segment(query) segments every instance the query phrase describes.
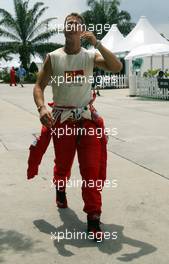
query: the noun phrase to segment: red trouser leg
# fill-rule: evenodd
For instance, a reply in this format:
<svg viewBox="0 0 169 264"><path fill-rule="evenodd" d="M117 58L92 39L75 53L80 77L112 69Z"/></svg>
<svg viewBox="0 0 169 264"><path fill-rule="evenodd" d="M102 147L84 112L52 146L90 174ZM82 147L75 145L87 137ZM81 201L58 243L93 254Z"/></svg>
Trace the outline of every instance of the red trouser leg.
<svg viewBox="0 0 169 264"><path fill-rule="evenodd" d="M71 173L71 169L73 162L76 150L76 136L72 134L70 135L66 135L64 131L64 134L65 135L60 135L58 139L57 135L53 135L53 140L55 152L55 158L54 162L55 162L54 170L54 174L53 181L55 185L61 188L65 188L66 186L66 181L69 180ZM65 122L61 124L57 122L55 127L60 130L60 134L62 134L63 130L66 126L73 129L74 125L67 122Z"/></svg>
<svg viewBox="0 0 169 264"><path fill-rule="evenodd" d="M81 176L83 181L82 190L82 195L84 202L84 212L90 215L95 214L101 214L101 208L102 204L101 197L101 190L104 182L106 178L106 167L107 157L106 142L102 139L98 138L98 134L93 135L86 133L87 134L80 137L80 141L77 147L78 157ZM85 119L83 127L85 127L86 131L93 130L96 132L96 125L91 121Z"/></svg>
<svg viewBox="0 0 169 264"><path fill-rule="evenodd" d="M14 76L13 75L10 79L10 83L11 87L13 84L16 85L16 81Z"/></svg>

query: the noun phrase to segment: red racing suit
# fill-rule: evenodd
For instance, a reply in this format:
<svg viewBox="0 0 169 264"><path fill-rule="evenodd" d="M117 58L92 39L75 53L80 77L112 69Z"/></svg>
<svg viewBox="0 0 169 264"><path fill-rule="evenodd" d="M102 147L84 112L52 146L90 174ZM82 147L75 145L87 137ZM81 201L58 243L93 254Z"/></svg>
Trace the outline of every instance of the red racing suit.
<svg viewBox="0 0 169 264"><path fill-rule="evenodd" d="M62 124L59 119L55 124L52 131L58 131L58 129L63 129L67 128L72 130L81 127L85 128L86 135L81 134L81 135L76 134L67 135L65 134L60 137L56 134L52 134L50 129L43 126L42 128L40 137L36 140L35 144L33 144L29 147L30 152L28 161L27 178L31 179L38 175L38 168L41 162L43 156L50 142L53 137L53 141L55 153L53 180L54 183L57 187L62 181L62 187L66 189L66 182L70 179L71 169L76 151L77 151L80 173L82 177L82 197L84 202L84 206L83 210L89 215L96 214L101 214L101 208L102 204L101 197L101 192L106 178L107 156L107 137L105 133L103 119L98 114L92 104L90 104L90 108L92 115L92 120L84 119L79 122L73 123L75 122L65 121ZM95 132L91 134L87 133L91 128ZM102 131L98 138L98 130ZM89 182L93 184L91 188ZM99 189L97 183L99 180Z"/></svg>

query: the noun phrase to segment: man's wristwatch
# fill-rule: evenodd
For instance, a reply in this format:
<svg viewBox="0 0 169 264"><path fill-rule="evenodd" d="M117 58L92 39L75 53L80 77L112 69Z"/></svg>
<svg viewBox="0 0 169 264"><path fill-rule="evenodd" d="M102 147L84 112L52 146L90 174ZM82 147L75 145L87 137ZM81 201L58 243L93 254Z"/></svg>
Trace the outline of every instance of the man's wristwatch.
<svg viewBox="0 0 169 264"><path fill-rule="evenodd" d="M95 49L98 49L101 44L101 41L99 40L97 40L95 46L94 45Z"/></svg>
<svg viewBox="0 0 169 264"><path fill-rule="evenodd" d="M45 107L45 105L42 105L37 107L38 112L40 112L43 107Z"/></svg>

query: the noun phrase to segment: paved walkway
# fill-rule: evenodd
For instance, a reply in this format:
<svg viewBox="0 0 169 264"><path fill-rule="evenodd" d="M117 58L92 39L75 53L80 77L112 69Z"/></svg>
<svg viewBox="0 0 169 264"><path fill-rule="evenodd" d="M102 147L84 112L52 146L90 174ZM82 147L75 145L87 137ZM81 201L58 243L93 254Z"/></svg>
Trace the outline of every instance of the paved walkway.
<svg viewBox="0 0 169 264"><path fill-rule="evenodd" d="M51 233L56 234L61 231L65 234L66 230L76 233L86 229L86 215L82 212L83 205L80 187L68 188L69 209L60 211L55 207L54 200L55 196L54 189L51 183L54 156L52 146L50 146L41 166L39 176L29 182L26 179L28 148L34 137L41 130L37 112L33 102L32 93L33 85L27 85L23 88L13 88L0 84L0 176L1 206L0 229L0 263L48 264L59 263L78 263L119 264L127 262L137 264L168 264L169 258L168 248L169 242L168 216L169 212L169 165L168 161L169 145L169 111L168 102L133 98L128 97L128 90L106 90L101 92L101 97L97 98L96 107L105 118L107 127L112 129L117 127L118 135L109 137L108 152L108 180L117 182L117 188L104 188L103 195L103 209L102 222L104 222L104 230L110 234L117 231L117 240L107 239L102 243L96 243L88 239L73 239L51 240ZM80 178L78 164L76 158L72 171L72 182ZM47 101L51 101L51 90L49 86L46 91Z"/></svg>

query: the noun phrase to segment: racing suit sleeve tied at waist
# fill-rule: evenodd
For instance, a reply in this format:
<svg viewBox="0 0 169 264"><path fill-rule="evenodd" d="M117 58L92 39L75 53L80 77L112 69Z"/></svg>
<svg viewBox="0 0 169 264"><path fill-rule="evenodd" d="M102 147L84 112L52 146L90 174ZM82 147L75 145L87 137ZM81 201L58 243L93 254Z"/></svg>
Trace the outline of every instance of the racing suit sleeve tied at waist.
<svg viewBox="0 0 169 264"><path fill-rule="evenodd" d="M29 150L28 166L27 173L27 179L31 179L38 175L38 169L41 162L42 158L46 151L51 139L51 133L50 129L49 129L44 126L42 126L41 133L41 135L30 145Z"/></svg>

